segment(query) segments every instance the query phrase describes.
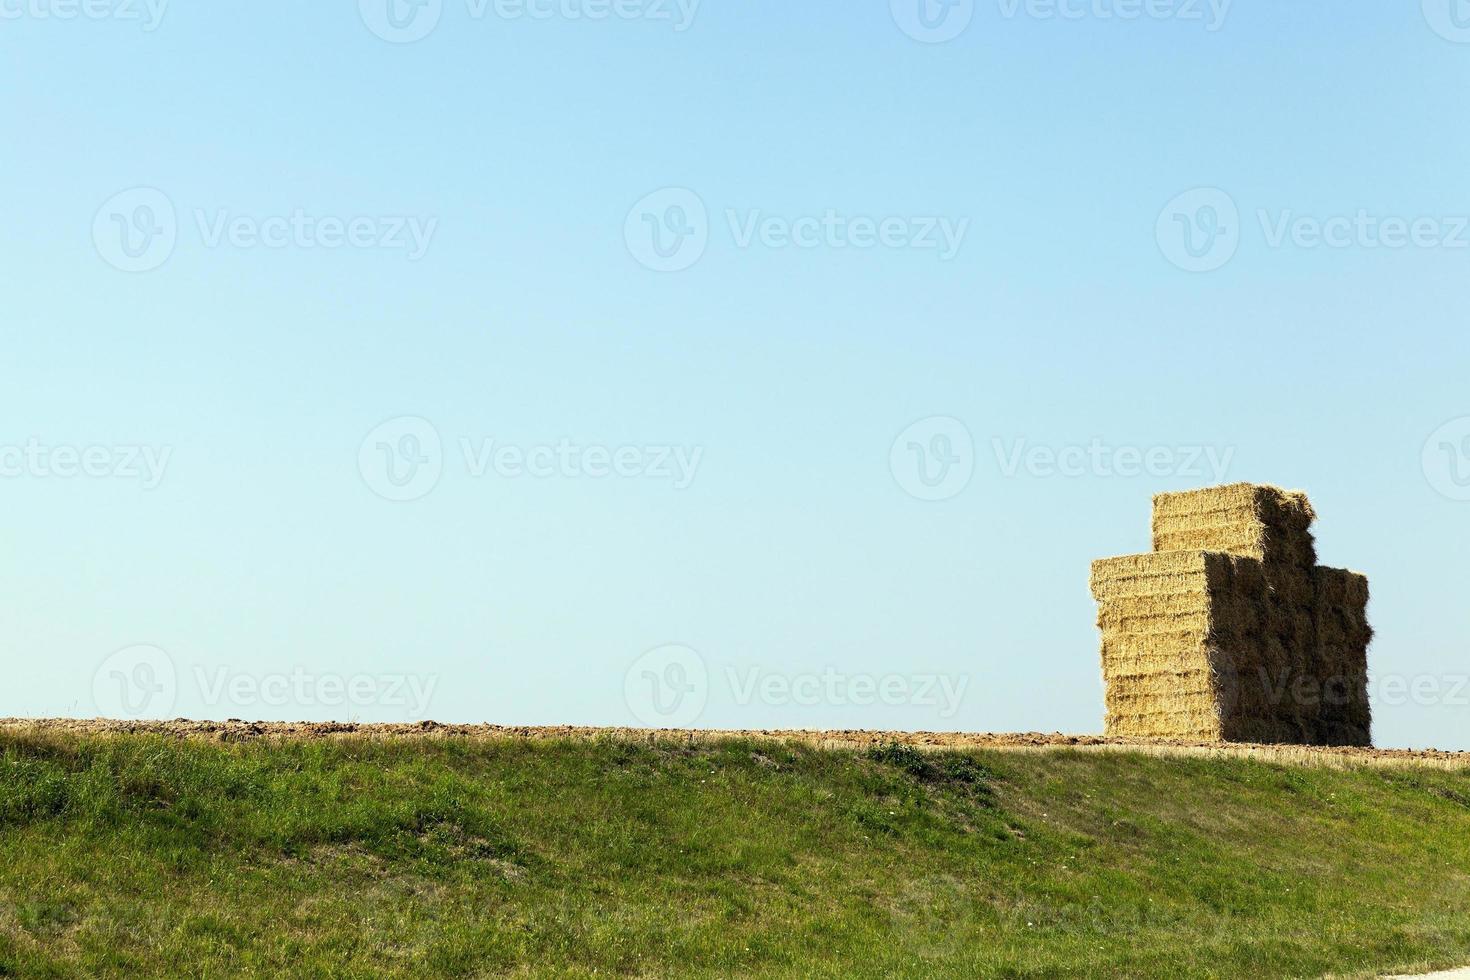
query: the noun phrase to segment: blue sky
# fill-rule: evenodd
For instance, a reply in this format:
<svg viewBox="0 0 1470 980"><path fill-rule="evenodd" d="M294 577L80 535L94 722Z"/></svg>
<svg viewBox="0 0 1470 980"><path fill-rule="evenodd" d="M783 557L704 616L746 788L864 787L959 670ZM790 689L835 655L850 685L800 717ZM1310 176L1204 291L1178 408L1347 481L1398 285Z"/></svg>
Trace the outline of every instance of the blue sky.
<svg viewBox="0 0 1470 980"><path fill-rule="evenodd" d="M1461 551L1470 518L1466 267L1470 258L1463 93L1470 78L1470 7L1437 0L1395 5L1102 0L825 4L431 0L427 2L221 5L133 0L2 0L4 357L0 362L0 647L15 669L0 714L155 714L612 724L1098 731L1102 696L1087 570L1093 557L1147 550L1149 495L1226 479L1302 486L1316 501L1321 560L1370 574L1379 744L1470 748L1470 616ZM639 685L651 674L689 695L649 704Z"/></svg>

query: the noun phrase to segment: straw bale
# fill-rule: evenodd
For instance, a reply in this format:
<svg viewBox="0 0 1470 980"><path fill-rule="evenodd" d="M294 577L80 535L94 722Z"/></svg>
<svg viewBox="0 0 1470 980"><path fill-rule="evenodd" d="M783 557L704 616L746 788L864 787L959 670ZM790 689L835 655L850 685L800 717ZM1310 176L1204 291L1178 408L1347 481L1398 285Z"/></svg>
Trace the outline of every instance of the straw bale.
<svg viewBox="0 0 1470 980"><path fill-rule="evenodd" d="M1094 596L1098 600L1131 596L1190 594L1204 591L1208 586L1202 550L1172 552L1159 552L1098 560L1092 565L1091 588Z"/></svg>
<svg viewBox="0 0 1470 980"><path fill-rule="evenodd" d="M1155 496L1153 504L1153 547L1156 552L1195 549L1243 555L1271 563L1310 569L1316 562L1315 548L1310 530L1315 515L1304 493L1243 483L1180 493L1166 493Z"/></svg>
<svg viewBox="0 0 1470 980"><path fill-rule="evenodd" d="M1212 705L1203 704L1184 710L1117 713L1110 712L1108 716L1109 734L1145 737L1160 737L1158 733L1164 731L1177 738L1210 741L1220 741L1221 730L1218 717Z"/></svg>

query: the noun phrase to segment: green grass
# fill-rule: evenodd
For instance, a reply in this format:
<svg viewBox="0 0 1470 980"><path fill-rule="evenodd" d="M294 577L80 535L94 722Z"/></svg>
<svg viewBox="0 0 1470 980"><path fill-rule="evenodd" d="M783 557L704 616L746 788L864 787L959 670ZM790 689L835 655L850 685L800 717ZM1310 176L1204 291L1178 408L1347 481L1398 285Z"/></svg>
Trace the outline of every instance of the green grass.
<svg viewBox="0 0 1470 980"><path fill-rule="evenodd" d="M1470 774L1443 770L1295 768L1252 761L1059 751L921 754L897 746L864 754L758 741L652 745L618 741L363 740L230 743L9 732L0 735L0 975L157 974L692 976L1318 976L1470 963Z"/></svg>

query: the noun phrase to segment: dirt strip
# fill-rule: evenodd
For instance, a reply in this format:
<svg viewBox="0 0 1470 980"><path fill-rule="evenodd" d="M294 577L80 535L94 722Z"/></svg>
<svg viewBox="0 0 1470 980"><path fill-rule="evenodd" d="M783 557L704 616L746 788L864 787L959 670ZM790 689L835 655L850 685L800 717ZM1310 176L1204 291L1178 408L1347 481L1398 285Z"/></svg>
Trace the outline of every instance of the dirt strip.
<svg viewBox="0 0 1470 980"><path fill-rule="evenodd" d="M826 748L863 748L894 742L926 749L979 749L1013 751L1117 751L1168 756L1243 757L1272 762L1334 766L1428 766L1440 768L1470 767L1470 752L1187 742L1081 735L1030 733L900 732L856 730L717 730L443 724L430 721L408 724L368 724L325 722L272 722L175 720L171 721L132 721L101 719L11 719L0 719L0 731L82 735L148 734L226 742L278 739L364 738L369 739L441 738L557 740L611 738L639 741L707 742L735 738L755 738L794 741Z"/></svg>

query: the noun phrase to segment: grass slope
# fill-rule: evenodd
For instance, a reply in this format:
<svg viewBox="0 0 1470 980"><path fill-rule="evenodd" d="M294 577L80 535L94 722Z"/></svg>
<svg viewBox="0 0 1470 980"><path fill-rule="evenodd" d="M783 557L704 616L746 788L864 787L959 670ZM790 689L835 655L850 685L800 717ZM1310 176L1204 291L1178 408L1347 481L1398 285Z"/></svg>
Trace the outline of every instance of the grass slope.
<svg viewBox="0 0 1470 980"><path fill-rule="evenodd" d="M984 751L926 754L898 746L862 753L752 740L696 745L574 740L310 740L230 744L138 736L0 733L0 973L25 975L146 974L792 976L1270 976L1353 973L1470 963L1470 773L1413 768L1295 768L1247 760L1162 758L1122 753Z"/></svg>

